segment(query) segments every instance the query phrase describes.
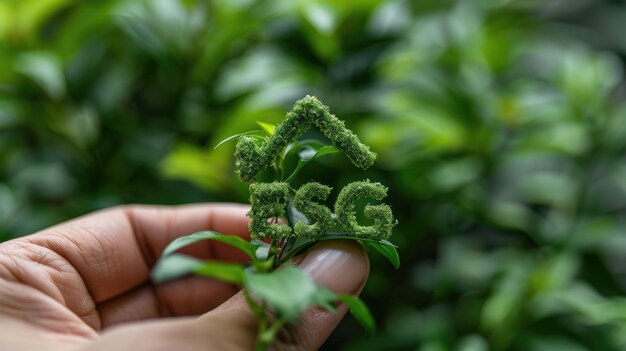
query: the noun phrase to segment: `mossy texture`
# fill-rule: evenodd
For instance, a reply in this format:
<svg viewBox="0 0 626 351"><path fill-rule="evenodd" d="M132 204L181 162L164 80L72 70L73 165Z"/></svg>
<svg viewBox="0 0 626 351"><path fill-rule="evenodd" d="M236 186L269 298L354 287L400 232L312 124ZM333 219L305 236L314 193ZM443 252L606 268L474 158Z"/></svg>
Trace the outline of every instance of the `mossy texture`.
<svg viewBox="0 0 626 351"><path fill-rule="evenodd" d="M335 225L335 221L332 216L330 209L316 202L312 199L325 200L328 196L333 188L316 182L311 182L300 187L296 193L294 201L294 205L297 210L306 216L311 224L307 224L299 222L295 224L294 229L296 236L309 239L314 239L319 238L325 235L327 231Z"/></svg>
<svg viewBox="0 0 626 351"><path fill-rule="evenodd" d="M251 237L255 239L271 238L277 240L288 237L292 234L292 230L290 226L285 224L269 223L268 220L276 218L281 218L285 217L285 202L289 192L288 183L280 182L274 182L270 183L255 183L250 185L250 194L251 210L247 213L251 219L249 226Z"/></svg>
<svg viewBox="0 0 626 351"><path fill-rule="evenodd" d="M376 200L381 200L386 197L388 188L379 183L367 181L352 182L344 187L339 195L335 204L335 211L338 223L344 231L354 236L380 240L389 238L396 223L393 217L391 208L387 205L365 205L364 212L365 217L374 220L374 225L370 226L362 226L357 223L355 212L355 202L360 198L368 198Z"/></svg>
<svg viewBox="0 0 626 351"><path fill-rule="evenodd" d="M365 170L372 165L376 158L376 154L371 151L368 146L364 145L354 133L345 127L345 123L330 113L329 108L321 103L317 98L308 95L302 99L296 102L293 109L288 113L282 123L277 126L272 136L266 139L259 145L250 137L242 137L237 144L235 153L236 161L236 171L241 181L249 183L253 181L256 175L270 166L278 154L290 143L294 141L311 126L317 126L320 130L332 143L338 149L345 153L354 165Z"/></svg>

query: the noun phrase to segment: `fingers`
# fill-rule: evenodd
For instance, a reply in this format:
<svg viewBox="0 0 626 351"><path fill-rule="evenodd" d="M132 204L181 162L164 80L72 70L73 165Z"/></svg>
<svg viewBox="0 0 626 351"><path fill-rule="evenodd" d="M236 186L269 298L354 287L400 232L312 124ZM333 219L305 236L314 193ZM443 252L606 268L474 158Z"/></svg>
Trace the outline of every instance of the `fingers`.
<svg viewBox="0 0 626 351"><path fill-rule="evenodd" d="M120 321L148 318L164 313L173 315L202 313L224 301L235 293L232 286L207 279L185 280L151 288L147 284L151 267L166 245L177 237L206 229L247 237L247 206L228 204L206 204L171 207L143 206L121 207L94 213L31 235L1 244L0 249L8 257L15 257L27 263L19 265L6 265L10 276L20 277L25 272L30 272L26 281L66 306L79 316L98 316L97 320L88 323L97 329ZM248 259L245 255L220 243L206 241L189 248L186 252L207 259L212 258L223 261L240 261Z"/></svg>
<svg viewBox="0 0 626 351"><path fill-rule="evenodd" d="M360 246L350 241L327 241L319 244L299 263L299 267L309 273L316 283L329 289L336 293L359 294L367 279L369 272L369 262L367 257ZM250 310L243 296L240 292L218 308L199 318L197 322L198 329L209 330L220 325L232 325L228 332L221 335L224 349L253 349L257 332L257 318ZM318 308L311 308L302 315L298 322L291 325L287 325L279 335L273 347L277 350L315 350L320 347L344 316L347 311L346 305L341 305L337 314Z"/></svg>
<svg viewBox="0 0 626 351"><path fill-rule="evenodd" d="M249 238L248 229L249 219L245 216L250 206L237 204L211 204L209 205L190 205L174 207L132 206L122 208L132 226L132 230L142 250L147 262L151 266L156 261L165 247L173 240L181 236L204 230L213 230L224 234L237 235L245 238ZM195 245L191 248L183 249L181 252L201 257L212 258L228 261L240 261L248 259L246 255L231 247L212 241L205 241L203 245ZM219 251L214 249L219 247Z"/></svg>
<svg viewBox="0 0 626 351"><path fill-rule="evenodd" d="M189 318L181 318L131 324L111 329L103 334L101 338L88 346L88 350L126 350L132 347L133 351L150 350L253 350L255 346L258 326L256 317L250 310L242 294L238 293L221 306L197 319ZM298 265L309 273L317 283L339 293L358 294L365 283L369 272L369 262L361 247L349 241L335 241L318 244ZM278 336L271 349L276 350L314 350L319 348L346 313L346 307L341 305L337 314L314 308L305 312L297 323L286 326Z"/></svg>
<svg viewBox="0 0 626 351"><path fill-rule="evenodd" d="M156 286L147 284L103 303L98 306L101 328L107 328L116 324L153 318L179 316L199 315L215 308L235 294L239 290L234 285L212 279L201 277L187 277L175 281Z"/></svg>
<svg viewBox="0 0 626 351"><path fill-rule="evenodd" d="M98 306L102 328L120 323L150 318L201 314L218 306L237 292L236 286L211 279L195 277L189 277L156 286L147 284L106 301ZM163 249L177 236L175 233L178 229L176 223L167 230L158 226L163 214L158 212L152 207L135 207L126 210L134 224L135 235L144 238L149 253L159 256ZM226 234L230 233L247 237L247 219L245 215L249 206L231 205L214 206L205 228L192 228L191 233L204 229L212 229ZM229 246L216 242L208 241L181 250L181 252L203 258L224 261L242 261L249 260L248 256ZM189 219L198 218L193 210L204 211L203 206L184 206L193 207L177 216L179 221L189 223ZM156 261L156 258L147 258L149 262ZM146 233L155 233L150 236Z"/></svg>
<svg viewBox="0 0 626 351"><path fill-rule="evenodd" d="M96 303L110 299L140 285L148 280L150 270L158 257L167 244L177 237L208 229L230 234L247 236L247 207L239 205L192 205L173 207L147 206L138 206L122 207L94 213L35 235L29 240L50 246L68 260L81 276ZM243 257L223 247L216 251L213 241L205 241L186 251L200 257L224 260L242 259Z"/></svg>

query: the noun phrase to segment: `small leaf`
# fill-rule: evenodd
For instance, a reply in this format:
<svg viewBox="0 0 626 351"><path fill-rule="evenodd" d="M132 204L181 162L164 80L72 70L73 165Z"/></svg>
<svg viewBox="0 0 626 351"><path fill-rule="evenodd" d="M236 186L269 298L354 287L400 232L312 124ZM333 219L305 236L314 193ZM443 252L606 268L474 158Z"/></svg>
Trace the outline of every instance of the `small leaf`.
<svg viewBox="0 0 626 351"><path fill-rule="evenodd" d="M318 150L311 156L311 152L306 150L299 153L301 157L295 169L292 173L284 182L288 182L294 178L304 166L310 162L323 156L341 152L333 146L324 146Z"/></svg>
<svg viewBox="0 0 626 351"><path fill-rule="evenodd" d="M270 273L259 273L258 271L249 269L244 272L244 287L254 296L270 306L276 313L278 318L288 321L295 321L301 313L308 308L314 305L320 305L329 309L330 302L329 298L337 298L333 295L329 295L327 290L316 285L308 274L302 270L294 266L284 266Z"/></svg>
<svg viewBox="0 0 626 351"><path fill-rule="evenodd" d="M240 237L232 235L225 235L212 231L202 231L193 234L177 238L168 245L164 250L161 257L169 255L182 248L195 243L205 240L215 240L227 244L236 248L245 253L253 259L257 257L255 255L257 248L256 246L246 241Z"/></svg>
<svg viewBox="0 0 626 351"><path fill-rule="evenodd" d="M252 130L254 131L250 131L236 134L228 137L219 142L213 149L215 150L216 149L223 144L227 142L238 138L244 136L248 136L260 139L261 139L265 138L262 136L263 131L261 130Z"/></svg>
<svg viewBox="0 0 626 351"><path fill-rule="evenodd" d="M242 265L233 263L210 261L203 262L193 270L194 275L214 278L239 285L242 285L244 269Z"/></svg>
<svg viewBox="0 0 626 351"><path fill-rule="evenodd" d="M362 241L361 243L367 248L368 247L378 252L388 260L396 270L400 267L400 259L396 249L394 246L390 246L381 242Z"/></svg>
<svg viewBox="0 0 626 351"><path fill-rule="evenodd" d="M202 261L193 257L181 254L174 254L165 256L158 260L158 261L151 273L151 280L157 284L166 282L189 274L199 267L203 265Z"/></svg>
<svg viewBox="0 0 626 351"><path fill-rule="evenodd" d="M348 306L351 313L355 318L368 332L373 334L375 331L375 322L373 317L371 313L368 308L362 300L355 296L343 294L339 295L339 299Z"/></svg>
<svg viewBox="0 0 626 351"><path fill-rule="evenodd" d="M255 253L256 260L260 261L265 260L268 258L270 251L270 245L267 244L259 241L261 243L265 245L261 245L257 246Z"/></svg>
<svg viewBox="0 0 626 351"><path fill-rule="evenodd" d="M331 312L336 313L337 309L334 302L337 301L338 297L335 293L325 288L318 286L315 298L315 304L320 306Z"/></svg>
<svg viewBox="0 0 626 351"><path fill-rule="evenodd" d="M263 122L259 121L256 121L256 122L269 136L273 135L276 125Z"/></svg>

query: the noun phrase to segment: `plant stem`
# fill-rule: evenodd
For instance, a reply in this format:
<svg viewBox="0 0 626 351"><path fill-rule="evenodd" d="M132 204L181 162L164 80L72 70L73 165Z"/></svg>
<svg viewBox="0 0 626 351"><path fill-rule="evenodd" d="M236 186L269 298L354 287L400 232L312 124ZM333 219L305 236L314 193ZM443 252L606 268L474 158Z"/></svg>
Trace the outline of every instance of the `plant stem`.
<svg viewBox="0 0 626 351"><path fill-rule="evenodd" d="M248 304L254 313L261 319L267 318L266 317L266 313L263 307L256 303L247 290L244 287L243 292L246 300Z"/></svg>
<svg viewBox="0 0 626 351"><path fill-rule="evenodd" d="M263 330L261 330L261 322L259 325L259 333L257 341L257 345L256 350L259 351L265 351L271 345L275 338L277 334L280 330L284 324L284 320L279 319L273 322L269 328L267 328L267 324L263 322Z"/></svg>

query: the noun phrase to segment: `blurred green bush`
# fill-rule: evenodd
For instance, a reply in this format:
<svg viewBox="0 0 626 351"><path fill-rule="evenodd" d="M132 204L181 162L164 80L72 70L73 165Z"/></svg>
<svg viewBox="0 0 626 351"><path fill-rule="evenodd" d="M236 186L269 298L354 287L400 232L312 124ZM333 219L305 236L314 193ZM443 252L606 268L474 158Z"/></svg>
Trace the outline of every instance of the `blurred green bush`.
<svg viewBox="0 0 626 351"><path fill-rule="evenodd" d="M132 1L7 0L0 2L0 238L6 240L102 207L129 202L168 204L203 201L247 201L247 187L237 182L233 172L232 143L212 152L215 143L228 135L256 128L255 121L279 122L295 100L307 94L317 95L381 156L376 165L365 174L337 156L308 169L310 177L338 188L352 180L371 178L391 187L389 200L400 223L391 240L400 245L403 266L397 272L375 256L364 296L379 321L379 332L372 338L366 336L348 319L325 345L327 349L366 350L478 351L487 350L623 350L626 346L626 110L623 79L626 8L623 2L580 0L338 1L170 0Z"/></svg>

